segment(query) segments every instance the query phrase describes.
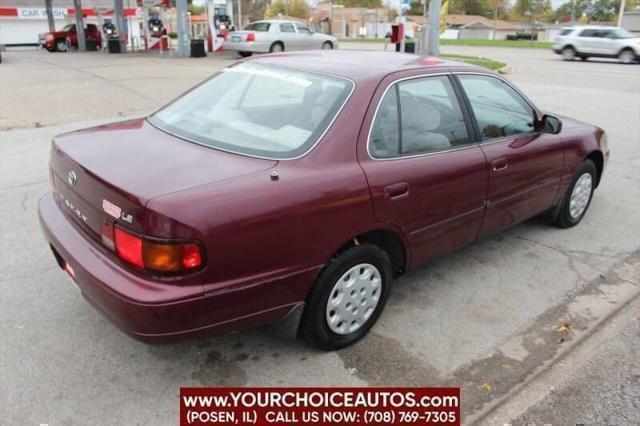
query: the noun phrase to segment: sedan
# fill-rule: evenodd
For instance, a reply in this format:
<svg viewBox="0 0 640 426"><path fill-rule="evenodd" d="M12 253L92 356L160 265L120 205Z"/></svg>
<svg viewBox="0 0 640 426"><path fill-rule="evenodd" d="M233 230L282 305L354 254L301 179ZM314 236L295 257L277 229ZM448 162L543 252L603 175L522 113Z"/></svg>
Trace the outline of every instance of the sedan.
<svg viewBox="0 0 640 426"><path fill-rule="evenodd" d="M434 258L542 213L558 228L575 227L584 217L610 157L603 129L541 111L508 80L482 68L438 59L386 52L317 52L261 56L234 64L147 118L99 126L58 136L52 142L50 166L51 193L39 200L39 215L44 234L57 262L80 288L82 295L124 331L147 342L210 335L271 322L284 335L301 336L316 347L328 350L351 345L370 331L385 306L395 277L407 273Z"/></svg>
<svg viewBox="0 0 640 426"><path fill-rule="evenodd" d="M222 46L226 50L238 51L240 56L247 57L255 53L263 53L302 50L309 50L322 49L329 50L338 48L338 43L336 38L330 35L319 33L315 33L306 25L300 22L280 20L266 20L251 23L242 31L232 31Z"/></svg>

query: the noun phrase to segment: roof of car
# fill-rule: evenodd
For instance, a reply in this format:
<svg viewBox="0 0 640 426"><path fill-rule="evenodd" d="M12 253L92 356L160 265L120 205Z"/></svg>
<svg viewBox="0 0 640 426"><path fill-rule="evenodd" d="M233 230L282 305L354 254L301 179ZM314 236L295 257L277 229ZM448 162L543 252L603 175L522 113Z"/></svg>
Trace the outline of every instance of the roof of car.
<svg viewBox="0 0 640 426"><path fill-rule="evenodd" d="M286 67L348 78L356 82L375 77L381 79L386 75L398 71L421 68L447 68L451 66L464 67L470 70L487 70L478 67L434 57L428 57L392 52L369 51L319 50L309 51L291 52L259 56L249 60L259 63Z"/></svg>

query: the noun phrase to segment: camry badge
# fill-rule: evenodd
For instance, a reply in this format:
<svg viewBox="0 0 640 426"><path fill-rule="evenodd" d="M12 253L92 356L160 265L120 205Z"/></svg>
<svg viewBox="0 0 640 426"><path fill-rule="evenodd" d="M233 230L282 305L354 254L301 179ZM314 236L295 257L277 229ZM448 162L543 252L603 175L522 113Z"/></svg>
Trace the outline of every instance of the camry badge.
<svg viewBox="0 0 640 426"><path fill-rule="evenodd" d="M75 185L77 181L77 177L76 173L72 170L73 171L69 171L67 177L67 181L70 186L74 186Z"/></svg>

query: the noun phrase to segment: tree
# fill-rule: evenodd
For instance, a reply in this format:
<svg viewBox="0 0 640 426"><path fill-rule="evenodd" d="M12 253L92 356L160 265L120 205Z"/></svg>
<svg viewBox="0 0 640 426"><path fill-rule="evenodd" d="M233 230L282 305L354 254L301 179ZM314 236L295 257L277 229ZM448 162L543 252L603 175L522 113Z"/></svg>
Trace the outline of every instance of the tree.
<svg viewBox="0 0 640 426"><path fill-rule="evenodd" d="M335 0L332 4L341 5L348 7L354 7L375 8L382 7L383 5L381 0Z"/></svg>
<svg viewBox="0 0 640 426"><path fill-rule="evenodd" d="M305 0L274 0L270 7L266 8L265 15L266 19L274 17L280 14L283 15L307 19L309 12L309 6Z"/></svg>
<svg viewBox="0 0 640 426"><path fill-rule="evenodd" d="M449 7L449 13L452 14L478 15L488 17L494 17L494 9L492 0L450 0Z"/></svg>
<svg viewBox="0 0 640 426"><path fill-rule="evenodd" d="M517 0L512 10L513 17L517 19L530 20L549 20L552 12L551 0Z"/></svg>
<svg viewBox="0 0 640 426"><path fill-rule="evenodd" d="M570 1L561 5L553 12L552 19L554 21L562 22L566 22L570 21L572 14L572 2ZM589 0L575 0L575 20L579 19L585 12L587 8Z"/></svg>
<svg viewBox="0 0 640 426"><path fill-rule="evenodd" d="M617 15L618 11L620 7L620 0L595 0L590 2L586 8L585 13L590 21L610 21L614 20Z"/></svg>
<svg viewBox="0 0 640 426"><path fill-rule="evenodd" d="M410 2L410 6L407 13L409 15L423 15L424 13L424 4L422 1L418 0L413 0Z"/></svg>

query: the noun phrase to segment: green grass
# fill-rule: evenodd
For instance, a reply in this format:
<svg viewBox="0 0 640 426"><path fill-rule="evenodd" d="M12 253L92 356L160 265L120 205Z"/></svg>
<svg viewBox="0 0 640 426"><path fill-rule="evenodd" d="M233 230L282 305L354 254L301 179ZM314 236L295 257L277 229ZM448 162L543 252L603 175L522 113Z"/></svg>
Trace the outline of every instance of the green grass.
<svg viewBox="0 0 640 426"><path fill-rule="evenodd" d="M506 66L506 64L502 62L497 61L486 58L469 56L461 55L445 54L440 56L443 58L470 64L486 68L495 71L500 69Z"/></svg>
<svg viewBox="0 0 640 426"><path fill-rule="evenodd" d="M443 39L439 41L441 45L451 45L474 46L483 46L506 47L529 48L533 48L550 49L553 43L549 42L518 40L494 40L472 39L465 40L455 39Z"/></svg>
<svg viewBox="0 0 640 426"><path fill-rule="evenodd" d="M547 49L551 48L552 43L548 42L517 40L496 40L474 39L440 39L440 45L481 46L528 48L536 48ZM384 43L384 39L380 38L348 38L344 39L340 39L340 42L351 42L374 43Z"/></svg>

